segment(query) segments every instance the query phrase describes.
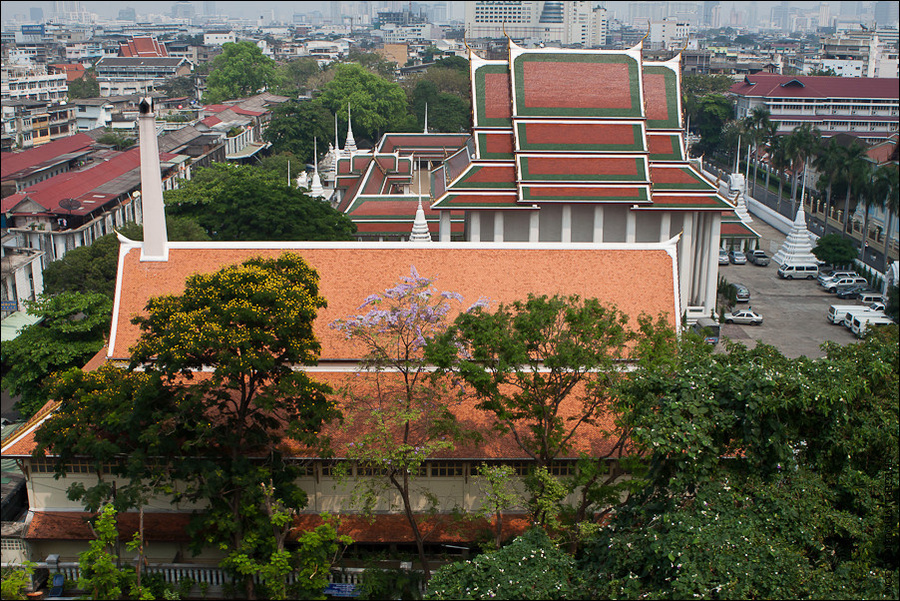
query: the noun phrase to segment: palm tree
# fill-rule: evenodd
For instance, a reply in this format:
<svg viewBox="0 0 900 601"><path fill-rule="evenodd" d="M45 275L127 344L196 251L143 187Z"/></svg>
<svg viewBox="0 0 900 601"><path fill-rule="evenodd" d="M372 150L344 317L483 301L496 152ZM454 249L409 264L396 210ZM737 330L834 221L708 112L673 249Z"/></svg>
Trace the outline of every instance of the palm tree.
<svg viewBox="0 0 900 601"><path fill-rule="evenodd" d="M770 122L763 128L763 138L768 148L767 152L769 159L766 174L765 188L767 195L769 192L769 184L772 167L772 156L776 138L778 125L775 123Z"/></svg>
<svg viewBox="0 0 900 601"><path fill-rule="evenodd" d="M866 166L870 165L864 149L855 139L849 146L843 147L837 172L837 179L845 185L847 190L844 205L842 226L845 237L849 237L850 225L850 215L849 217L851 195L858 191L858 183L866 174Z"/></svg>
<svg viewBox="0 0 900 601"><path fill-rule="evenodd" d="M787 141L785 136L774 136L770 143L770 164L772 168L777 170L779 179L778 202L778 207L777 209L780 213L780 207L782 200L784 177L785 169L789 166L790 162L787 145Z"/></svg>
<svg viewBox="0 0 900 601"><path fill-rule="evenodd" d="M838 177L838 171L842 158L842 149L835 139L831 138L826 146L825 144L820 145L820 150L814 162L814 166L820 175L819 182L823 182L826 184L825 195L826 199L825 212L825 221L824 234L828 234L828 218L830 214L831 206L831 202L832 188Z"/></svg>
<svg viewBox="0 0 900 601"><path fill-rule="evenodd" d="M769 128L771 124L769 109L763 105L758 105L752 109L750 113L745 119L745 129L749 138L753 145L754 163L753 194L756 190L758 166L758 148L760 143L767 141Z"/></svg>
<svg viewBox="0 0 900 601"><path fill-rule="evenodd" d="M889 244L891 236L894 215L900 211L900 185L897 180L900 176L900 166L896 163L889 164L879 166L875 174L875 187L882 199L882 207L885 211L884 232L885 238L884 242L882 271L886 273L887 267Z"/></svg>
<svg viewBox="0 0 900 601"><path fill-rule="evenodd" d="M786 141L786 151L789 158L793 177L791 190L792 216L796 211L796 198L799 178L798 168L802 162L804 175L807 160L813 154L820 144L820 131L807 122L793 129Z"/></svg>
<svg viewBox="0 0 900 601"><path fill-rule="evenodd" d="M880 191L876 186L874 177L875 173L874 163L866 161L857 185L857 196L864 209L864 213L862 233L862 239L860 245L860 261L865 263L865 250L867 246L869 220L871 209L883 203Z"/></svg>

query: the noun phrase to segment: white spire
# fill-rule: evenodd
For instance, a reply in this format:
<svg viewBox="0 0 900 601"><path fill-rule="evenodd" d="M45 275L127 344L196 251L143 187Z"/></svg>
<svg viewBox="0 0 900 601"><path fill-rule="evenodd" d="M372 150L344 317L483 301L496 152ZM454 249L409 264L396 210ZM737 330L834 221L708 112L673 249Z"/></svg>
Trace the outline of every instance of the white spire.
<svg viewBox="0 0 900 601"><path fill-rule="evenodd" d="M334 119L334 125L335 139L334 146L336 151L340 151L339 137L338 130L338 118L335 112Z"/></svg>
<svg viewBox="0 0 900 601"><path fill-rule="evenodd" d="M418 204L410 238L410 242L417 243L428 242L432 241L421 200L421 196L419 196Z"/></svg>
<svg viewBox="0 0 900 601"><path fill-rule="evenodd" d="M428 106L427 101L425 105L424 125L424 129L423 133L428 134Z"/></svg>
<svg viewBox="0 0 900 601"><path fill-rule="evenodd" d="M806 225L806 219L803 204L801 203L797 211L796 217L792 225L791 230L782 246L773 257L773 261L778 264L782 264L786 262L797 263L811 263L815 264L817 260L815 256L811 253L812 245L809 232Z"/></svg>
<svg viewBox="0 0 900 601"><path fill-rule="evenodd" d="M314 137L314 154L313 158L314 168L313 176L310 191L312 197L320 197L324 196L324 191L318 171L317 144L317 139Z"/></svg>
<svg viewBox="0 0 900 601"><path fill-rule="evenodd" d="M351 121L350 106L348 102L348 131L344 150L349 154L351 154L357 150L356 144L353 136L352 129L352 123Z"/></svg>
<svg viewBox="0 0 900 601"><path fill-rule="evenodd" d="M155 116L151 98L145 98L140 101L138 121L141 186L141 206L143 215L144 237L141 253L141 261L167 261L168 257L167 234L163 196Z"/></svg>

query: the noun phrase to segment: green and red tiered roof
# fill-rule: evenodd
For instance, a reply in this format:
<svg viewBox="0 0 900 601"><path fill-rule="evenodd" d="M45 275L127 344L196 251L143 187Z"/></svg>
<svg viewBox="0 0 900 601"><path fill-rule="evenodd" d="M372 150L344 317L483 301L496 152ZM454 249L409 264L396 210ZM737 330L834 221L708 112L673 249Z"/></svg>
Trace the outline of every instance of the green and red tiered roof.
<svg viewBox="0 0 900 601"><path fill-rule="evenodd" d="M459 153L456 167L444 166L435 175L447 183L435 187L435 209L530 209L545 203L626 204L634 210L731 211L733 207L687 162L681 121L679 57L663 62L645 62L639 45L627 50L524 49L510 41L508 61L486 60L471 54L471 82L473 93L473 153Z"/></svg>

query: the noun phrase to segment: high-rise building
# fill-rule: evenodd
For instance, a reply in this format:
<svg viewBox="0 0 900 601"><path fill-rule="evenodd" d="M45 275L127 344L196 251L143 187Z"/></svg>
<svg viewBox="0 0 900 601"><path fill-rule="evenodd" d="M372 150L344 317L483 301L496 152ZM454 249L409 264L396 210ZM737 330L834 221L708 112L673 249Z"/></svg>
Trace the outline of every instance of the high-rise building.
<svg viewBox="0 0 900 601"><path fill-rule="evenodd" d="M875 2L874 11L875 22L878 27L891 26L896 27L900 21L900 6L894 1L879 1Z"/></svg>
<svg viewBox="0 0 900 601"><path fill-rule="evenodd" d="M40 7L30 7L30 20L33 22L40 22L44 20L43 9Z"/></svg>
<svg viewBox="0 0 900 601"><path fill-rule="evenodd" d="M136 21L136 10L132 7L126 7L118 11L118 20L125 21L129 21L133 22Z"/></svg>
<svg viewBox="0 0 900 601"><path fill-rule="evenodd" d="M182 0L175 3L172 8L172 16L175 18L180 18L189 19L193 17L195 13L194 6L192 2L186 0Z"/></svg>
<svg viewBox="0 0 900 601"><path fill-rule="evenodd" d="M578 45L585 47L597 47L605 45L608 29L607 10L601 7L593 7L591 2L583 1L566 2L532 1L486 2L467 2L465 26L467 38L501 38L505 36L522 40L536 40L547 43L557 43L565 46Z"/></svg>

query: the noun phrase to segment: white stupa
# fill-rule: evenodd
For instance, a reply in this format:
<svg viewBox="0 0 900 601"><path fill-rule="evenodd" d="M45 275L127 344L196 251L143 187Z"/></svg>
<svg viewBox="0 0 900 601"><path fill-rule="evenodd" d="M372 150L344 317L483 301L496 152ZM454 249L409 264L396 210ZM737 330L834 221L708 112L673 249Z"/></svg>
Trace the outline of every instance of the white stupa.
<svg viewBox="0 0 900 601"><path fill-rule="evenodd" d="M309 177L307 171L303 170L300 175L296 179L296 181L298 188L302 188L309 189Z"/></svg>
<svg viewBox="0 0 900 601"><path fill-rule="evenodd" d="M324 189L322 185L318 170L317 147L317 141L314 137L314 153L313 158L314 170L312 178L312 182L310 188L310 195L316 198L320 198L324 196Z"/></svg>
<svg viewBox="0 0 900 601"><path fill-rule="evenodd" d="M352 126L350 110L350 106L348 103L348 131L344 149L345 154L351 157L353 153L357 151L357 147L353 135L352 130Z"/></svg>
<svg viewBox="0 0 900 601"><path fill-rule="evenodd" d="M795 263L810 263L814 264L818 261L811 251L812 246L810 234L807 228L804 207L801 201L791 229L785 241L781 247L773 257L773 262L780 265L786 262Z"/></svg>
<svg viewBox="0 0 900 601"><path fill-rule="evenodd" d="M414 243L433 242L431 237L420 197L409 241Z"/></svg>

